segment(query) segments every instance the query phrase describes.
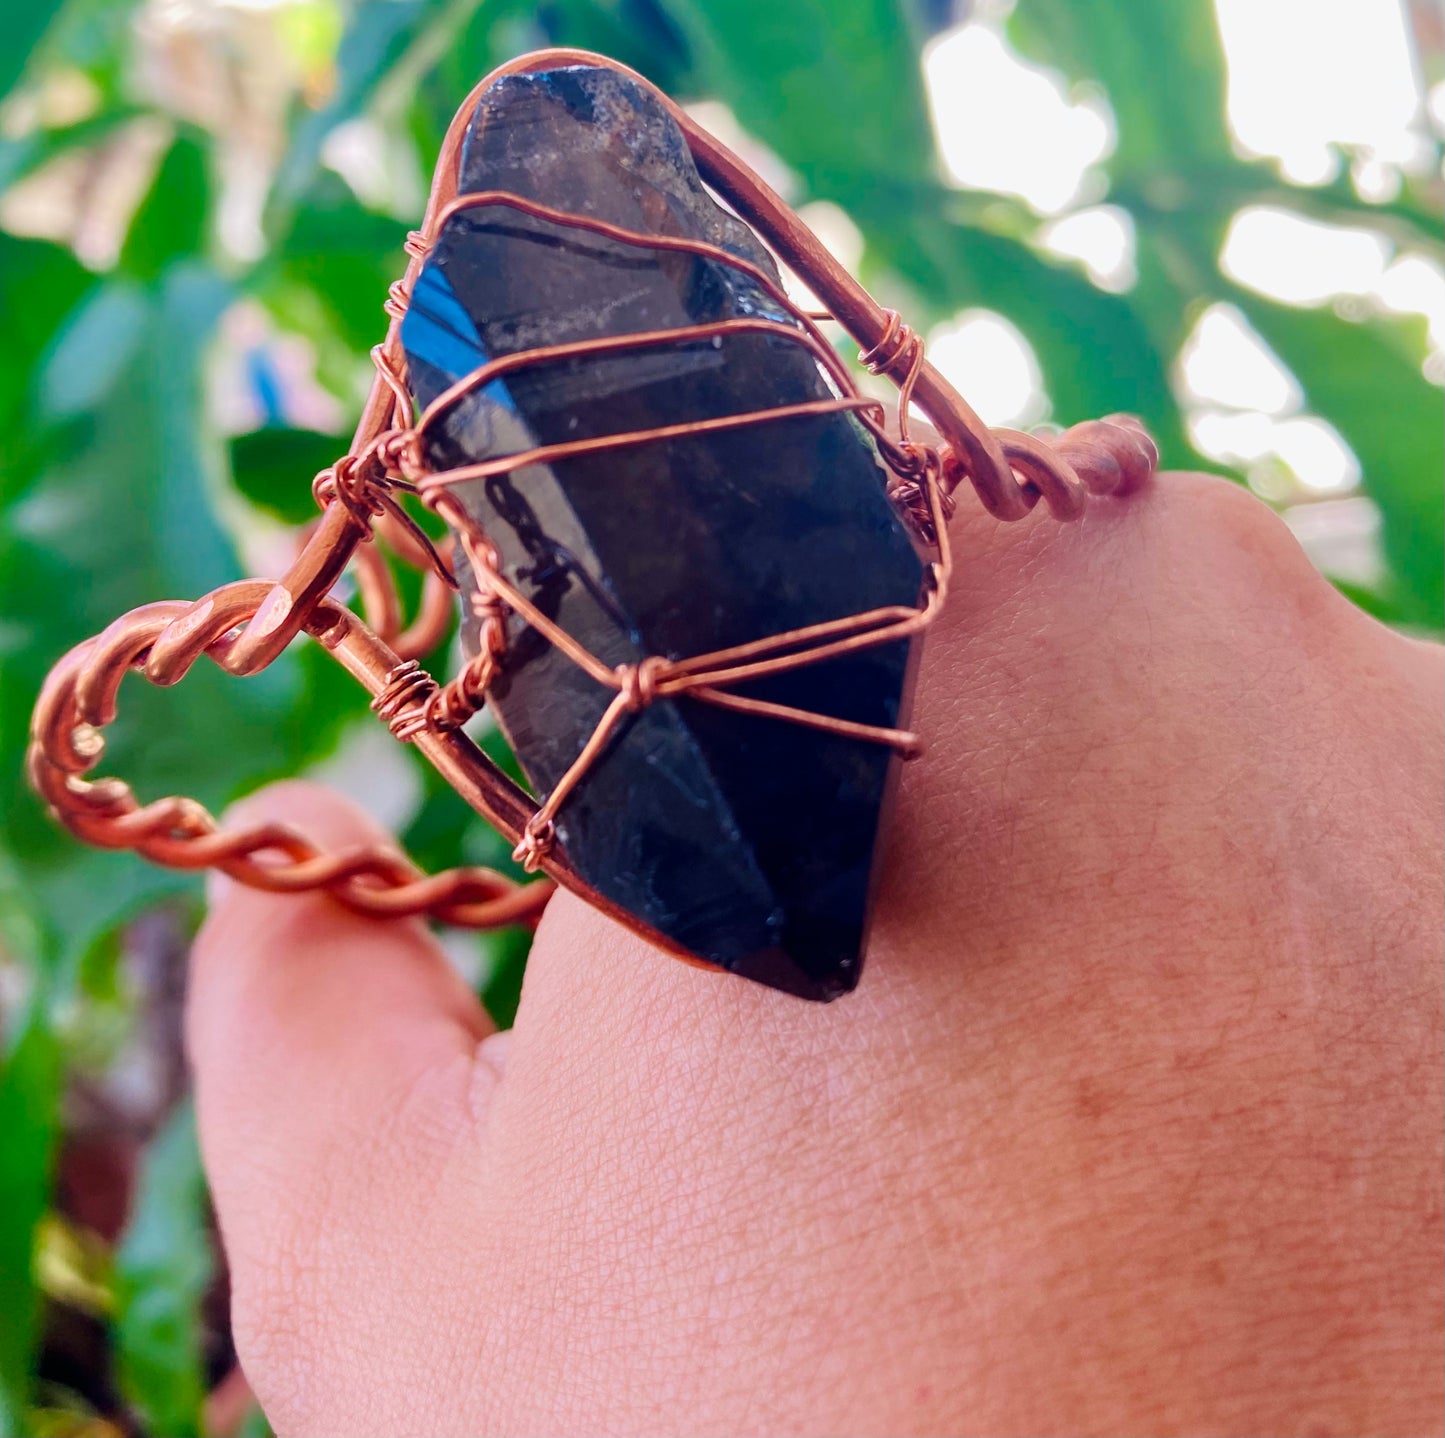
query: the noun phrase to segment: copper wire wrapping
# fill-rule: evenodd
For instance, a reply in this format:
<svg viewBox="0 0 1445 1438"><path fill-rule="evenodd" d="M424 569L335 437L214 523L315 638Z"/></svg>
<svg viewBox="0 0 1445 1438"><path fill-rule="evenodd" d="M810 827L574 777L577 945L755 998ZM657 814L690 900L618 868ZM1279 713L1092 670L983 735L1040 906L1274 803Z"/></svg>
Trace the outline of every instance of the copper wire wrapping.
<svg viewBox="0 0 1445 1438"><path fill-rule="evenodd" d="M901 446L884 429L884 406L859 394L850 374L809 317L764 269L714 243L643 233L498 190L460 196L441 211L439 226L467 211L502 206L556 225L580 229L631 247L683 252L731 267L751 276L794 323L759 317L735 318L536 347L489 360L456 382L429 404L414 426L377 438L377 453L388 453L423 502L441 512L461 538L479 590L497 613L513 612L616 696L578 755L532 818L513 856L532 871L555 839L555 818L625 718L660 699L686 696L733 710L809 726L824 732L888 744L909 757L919 752L918 736L896 729L861 724L732 693L733 685L872 645L900 640L924 628L944 600L950 564L939 479L941 466L934 450L908 444L906 416L900 416ZM907 476L926 506L923 527L939 550L924 603L914 609L894 606L771 636L734 649L673 660L657 656L611 670L502 578L492 548L449 492L453 487L535 464L716 431L850 410L864 423L895 470ZM761 334L804 346L835 383L837 397L543 445L438 472L426 460L427 433L449 410L503 376L537 365L715 340L735 334ZM392 729L401 738L429 723L451 723L482 700L501 651L493 629L480 656L428 706L422 695L409 719L401 714ZM921 341L896 322L883 343L908 346L908 373L899 393L904 407L923 357ZM394 319L404 316L409 287L397 284L387 300Z"/></svg>
<svg viewBox="0 0 1445 1438"><path fill-rule="evenodd" d="M510 839L528 867L539 866L625 922L635 922L581 882L553 846L556 812L626 716L662 699L683 697L917 751L916 736L777 705L731 692L733 684L917 633L934 619L945 598L951 562L947 531L956 489L966 478L989 513L1007 521L1025 516L1042 498L1059 519L1077 518L1091 493L1125 495L1145 484L1158 461L1154 445L1137 421L1123 416L1078 425L1052 440L988 427L926 359L921 337L853 280L765 183L670 100L660 97L684 133L702 175L825 302L826 311L801 311L763 269L706 242L637 233L500 192L456 194L460 146L477 103L488 86L506 74L581 64L626 68L586 51L552 50L521 58L482 80L459 111L444 140L423 224L406 239L407 269L387 295L388 335L372 352L376 375L349 453L316 477L314 492L323 512L284 579L226 585L191 603L144 605L72 651L53 670L36 706L29 759L32 781L60 821L88 843L135 850L178 869L217 866L240 882L277 891L324 890L355 909L380 916L421 913L475 927L533 920L552 891L550 883L517 886L489 870L461 869L427 879L392 849L376 845L327 858L300 835L273 824L227 835L195 801L172 797L142 807L121 780L85 778L101 760L122 677L134 668L159 685L177 682L203 653L231 674L251 674L269 664L302 629L318 640L366 687L394 735L415 744L476 810ZM449 493L454 485L528 464L717 429L848 411L869 431L891 473L888 493L936 554L921 604L872 611L676 662L656 655L615 670L603 665L502 579L495 554ZM692 253L750 272L792 321L724 321L531 350L484 365L414 418L398 331L420 268L450 217L481 205L503 205L625 243ZM428 427L460 396L520 366L659 344L685 344L745 330L805 346L833 383L834 398L545 447L433 475L424 454ZM540 808L509 782L463 733L504 657L509 613L534 628L616 695L574 764ZM478 655L441 686L417 662L446 633L456 584L448 559L404 507L412 495L442 514L458 534L477 580ZM817 327L832 318L858 341L862 366L899 384L896 439L885 430L883 404L860 394L847 367ZM426 571L421 612L405 627L391 568L369 542L376 532L403 561ZM370 627L328 595L353 558ZM916 404L942 437L938 446L919 445L910 435L909 414Z"/></svg>

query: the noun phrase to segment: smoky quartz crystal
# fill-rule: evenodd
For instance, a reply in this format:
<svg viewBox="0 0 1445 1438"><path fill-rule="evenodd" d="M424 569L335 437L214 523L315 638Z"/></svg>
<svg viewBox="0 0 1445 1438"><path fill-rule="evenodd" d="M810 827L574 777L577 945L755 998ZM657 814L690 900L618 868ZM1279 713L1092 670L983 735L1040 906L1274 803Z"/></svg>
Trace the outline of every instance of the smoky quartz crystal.
<svg viewBox="0 0 1445 1438"><path fill-rule="evenodd" d="M886 476L865 429L842 411L582 454L460 486L456 497L497 549L506 578L609 667L657 655L685 658L882 606L918 602L925 565L885 494ZM857 984L896 755L888 747L682 697L656 701L629 719L559 812L556 838L581 879L673 945L734 972L810 999L830 1000ZM401 331L412 390L421 406L490 359L557 343L752 315L793 322L753 277L712 258L648 250L494 205L457 212L445 225L418 278ZM706 240L777 274L761 241L705 191L681 130L652 91L612 69L581 66L504 77L483 93L462 150L459 193L500 190L635 230ZM437 470L554 443L827 398L834 393L812 355L776 335L736 333L687 343L525 366L465 398L431 432L426 460ZM488 699L537 794L546 795L580 752L612 695L514 615L507 656ZM898 640L738 686L736 692L872 725L905 724L912 645ZM475 649L475 620L463 640Z"/></svg>

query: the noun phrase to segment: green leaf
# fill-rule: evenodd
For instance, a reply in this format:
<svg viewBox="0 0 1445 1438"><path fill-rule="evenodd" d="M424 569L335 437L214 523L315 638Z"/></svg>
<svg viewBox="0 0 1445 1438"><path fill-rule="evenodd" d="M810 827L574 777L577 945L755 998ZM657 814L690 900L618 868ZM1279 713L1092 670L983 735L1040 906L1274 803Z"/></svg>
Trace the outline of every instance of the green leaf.
<svg viewBox="0 0 1445 1438"><path fill-rule="evenodd" d="M64 4L64 0L28 0L22 4L7 7L5 45L0 50L0 97L7 95L26 70L30 58Z"/></svg>
<svg viewBox="0 0 1445 1438"><path fill-rule="evenodd" d="M303 114L293 127L288 147L273 182L270 204L272 233L283 231L301 199L316 178L326 137L339 125L364 112L384 83L396 83L402 72L418 73L442 56L449 37L475 9L480 0L355 0L339 47L336 64L337 81L334 93L323 108Z"/></svg>
<svg viewBox="0 0 1445 1438"><path fill-rule="evenodd" d="M55 343L38 376L38 402L42 420L59 420L80 415L95 408L113 388L143 342L152 315L148 292L142 284L121 278L96 286L57 333Z"/></svg>
<svg viewBox="0 0 1445 1438"><path fill-rule="evenodd" d="M156 896L197 881L152 868L128 855L89 852L50 823L26 788L20 771L30 709L47 669L72 645L98 632L126 609L161 598L193 598L238 575L237 559L214 508L223 489L224 451L205 419L204 362L216 321L233 292L206 266L190 260L168 268L153 285L137 290L145 310L141 333L102 391L30 443L39 458L30 482L0 513L0 633L7 649L0 670L0 770L4 774L3 841L13 854L39 923L62 954L74 954L96 934ZM213 808L261 777L292 770L333 743L336 726L362 695L313 645L249 680L230 679L203 659L176 689L162 692L135 678L126 682L102 771L127 778L142 798L189 792ZM133 282L102 279L76 321L93 311L109 287ZM63 325L53 353L64 353L68 332Z"/></svg>
<svg viewBox="0 0 1445 1438"><path fill-rule="evenodd" d="M932 132L919 81L915 35L895 0L787 0L677 0L668 8L689 43L701 88L730 102L744 126L769 145L801 176L810 194L845 202L869 181L894 186L926 181L935 175Z"/></svg>
<svg viewBox="0 0 1445 1438"><path fill-rule="evenodd" d="M120 269L127 274L150 282L177 259L202 255L206 249L211 211L211 188L208 151L197 137L185 132L179 135L164 156L146 198L132 220L120 259Z"/></svg>
<svg viewBox="0 0 1445 1438"><path fill-rule="evenodd" d="M1327 309L1300 309L1274 303L1237 288L1231 297L1299 379L1310 408L1328 419L1360 458L1366 491L1380 507L1384 528L1384 546L1392 577L1391 597L1407 621L1437 630L1445 626L1445 559L1442 555L1442 534L1445 530L1445 434L1441 434L1441 392L1424 378L1421 367L1427 348L1424 319L1378 319L1352 323Z"/></svg>
<svg viewBox="0 0 1445 1438"><path fill-rule="evenodd" d="M118 1310L115 1328L118 1374L122 1390L144 1423L145 1431L180 1438L201 1433L204 1386L200 1306L211 1280L213 1268L207 1220L206 1192L190 1102L181 1105L146 1151L131 1219L115 1260Z"/></svg>
<svg viewBox="0 0 1445 1438"><path fill-rule="evenodd" d="M237 1438L274 1438L274 1433L259 1405L253 1403L248 1410L237 1433Z"/></svg>
<svg viewBox="0 0 1445 1438"><path fill-rule="evenodd" d="M1062 69L1069 77L1095 79L1106 90L1118 124L1118 143L1111 168L1120 173L1172 172L1229 161L1232 153L1225 121L1226 67L1213 6L1208 0L1121 0L1110 6L1080 6L1072 0L1022 0L1009 20L1009 35L1027 55Z"/></svg>
<svg viewBox="0 0 1445 1438"><path fill-rule="evenodd" d="M23 1416L30 1396L30 1377L38 1335L39 1298L33 1269L36 1229L48 1205L50 1174L57 1131L61 1075L59 1046L40 1004L34 1004L0 1065L0 1263L0 1436L24 1432Z"/></svg>
<svg viewBox="0 0 1445 1438"><path fill-rule="evenodd" d="M387 321L383 311L389 285L403 274L407 261L403 251L408 225L361 207L337 176L327 176L311 191L290 232L260 279L265 292L283 317L308 332L341 341L353 359L384 338Z"/></svg>
<svg viewBox="0 0 1445 1438"><path fill-rule="evenodd" d="M43 356L53 343L55 335L93 280L68 250L49 243L16 238L0 231L0 311L5 317L5 344L0 346L0 504L21 487L32 472L35 460L30 410L37 401L35 372Z"/></svg>
<svg viewBox="0 0 1445 1438"><path fill-rule="evenodd" d="M133 90L136 12L144 6L147 0L59 0L42 0L38 8L54 11L54 18L37 49L34 63L56 68L73 67L81 71L96 86L108 111L129 106L134 97Z"/></svg>
<svg viewBox="0 0 1445 1438"><path fill-rule="evenodd" d="M318 510L310 488L315 476L347 451L347 440L338 436L281 427L270 427L232 438L230 445L232 475L238 490L256 505L286 523L301 524L316 518Z"/></svg>

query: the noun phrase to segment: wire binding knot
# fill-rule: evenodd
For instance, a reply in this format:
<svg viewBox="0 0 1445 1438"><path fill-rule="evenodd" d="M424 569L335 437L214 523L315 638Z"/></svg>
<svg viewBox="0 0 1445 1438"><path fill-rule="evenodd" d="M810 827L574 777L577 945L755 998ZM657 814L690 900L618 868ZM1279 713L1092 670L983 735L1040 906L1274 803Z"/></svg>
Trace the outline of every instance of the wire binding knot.
<svg viewBox="0 0 1445 1438"><path fill-rule="evenodd" d="M923 476L936 454L931 447L908 440L903 440L896 445L896 454L890 457L889 467L900 480L918 480Z"/></svg>
<svg viewBox="0 0 1445 1438"><path fill-rule="evenodd" d="M312 487L313 498L323 510L335 502L343 505L369 537L373 518L385 514L403 530L424 560L450 590L458 588L455 576L429 536L398 500L395 492L414 493L414 485L391 472L401 456L407 454L416 441L415 431L394 429L379 432L363 449L343 456L315 476Z"/></svg>
<svg viewBox="0 0 1445 1438"><path fill-rule="evenodd" d="M411 473L421 468L414 434L408 429L392 429L378 436L375 442L375 454L379 463L389 475L400 475L409 480Z"/></svg>
<svg viewBox="0 0 1445 1438"><path fill-rule="evenodd" d="M937 450L928 446L907 444L902 447L911 463L908 469L896 471L900 477L888 488L888 496L896 508L928 545L937 546L940 517L945 527L956 512L956 500L939 483L943 462Z"/></svg>
<svg viewBox="0 0 1445 1438"><path fill-rule="evenodd" d="M414 660L407 660L391 669L382 689L372 701L370 707L388 726L394 737L403 742L410 740L425 726L428 701L435 696L437 689L436 681Z"/></svg>
<svg viewBox="0 0 1445 1438"><path fill-rule="evenodd" d="M658 687L668 668L668 662L658 656L648 656L637 663L618 665L614 671L625 707L629 713L638 713L652 704L660 696Z"/></svg>
<svg viewBox="0 0 1445 1438"><path fill-rule="evenodd" d="M452 680L431 694L425 703L421 717L424 724L445 732L460 730L484 707L488 690L497 670L497 657L489 650L485 650L469 660Z"/></svg>
<svg viewBox="0 0 1445 1438"><path fill-rule="evenodd" d="M498 657L505 651L506 641L505 621L510 611L502 597L489 588L483 588L480 581L485 575L478 575L478 586L471 595L470 606L474 617L479 621L481 642Z"/></svg>
<svg viewBox="0 0 1445 1438"><path fill-rule="evenodd" d="M404 278L393 282L388 288L387 297L382 306L384 313L391 319L398 322L405 318L410 299L410 283Z"/></svg>
<svg viewBox="0 0 1445 1438"><path fill-rule="evenodd" d="M512 858L528 873L535 873L554 845L556 837L556 827L552 817L546 817L539 811L526 825L521 839L512 852Z"/></svg>
<svg viewBox="0 0 1445 1438"><path fill-rule="evenodd" d="M878 342L870 348L859 352L858 361L869 373L881 376L891 374L895 366L902 364L912 369L915 353L921 354L922 342L915 330L905 323L897 310L887 309L887 325Z"/></svg>

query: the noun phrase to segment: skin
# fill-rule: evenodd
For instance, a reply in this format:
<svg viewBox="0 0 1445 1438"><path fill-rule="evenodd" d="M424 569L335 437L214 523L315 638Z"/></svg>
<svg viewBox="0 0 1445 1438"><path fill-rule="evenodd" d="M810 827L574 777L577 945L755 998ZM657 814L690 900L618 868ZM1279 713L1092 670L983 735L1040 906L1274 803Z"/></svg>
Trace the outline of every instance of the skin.
<svg viewBox="0 0 1445 1438"><path fill-rule="evenodd" d="M232 1272L235 1336L246 1374L280 1434L1422 1434L1442 1431L1442 787L1442 652L1385 630L1333 593L1267 508L1223 480L1167 474L1148 492L1064 526L1041 514L1009 527L962 506L955 592L926 646L915 719L930 748L906 769L861 989L826 1008L676 963L563 893L541 924L514 1032L499 1036L419 924L362 922L328 902L225 889L196 948L188 1021L203 1145ZM336 845L373 837L365 819L327 791L292 783L251 798L238 818L281 817Z"/></svg>

